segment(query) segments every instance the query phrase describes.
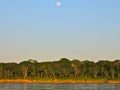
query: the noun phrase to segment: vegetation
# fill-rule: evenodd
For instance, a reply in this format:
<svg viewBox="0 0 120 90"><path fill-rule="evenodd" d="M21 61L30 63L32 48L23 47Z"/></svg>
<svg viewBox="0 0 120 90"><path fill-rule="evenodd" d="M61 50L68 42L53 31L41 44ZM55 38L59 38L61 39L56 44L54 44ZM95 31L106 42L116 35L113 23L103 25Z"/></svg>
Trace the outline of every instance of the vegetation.
<svg viewBox="0 0 120 90"><path fill-rule="evenodd" d="M16 63L0 63L0 79L27 79L42 80L40 79L53 80L57 79L64 80L70 79L73 80L88 80L99 79L104 80L102 79L109 80L120 80L120 60L110 61L105 61L101 60L101 61L94 63L96 62L86 60L86 61L73 60L71 61L66 58L63 58L58 61L48 62L38 62L35 60L29 59L31 60L25 61L24 61L18 64Z"/></svg>

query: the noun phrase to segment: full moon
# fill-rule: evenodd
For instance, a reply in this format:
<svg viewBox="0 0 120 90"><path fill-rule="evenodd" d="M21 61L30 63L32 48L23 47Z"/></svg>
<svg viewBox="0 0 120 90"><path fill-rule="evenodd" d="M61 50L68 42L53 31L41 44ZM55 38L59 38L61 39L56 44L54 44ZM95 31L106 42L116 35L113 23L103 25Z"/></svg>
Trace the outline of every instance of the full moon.
<svg viewBox="0 0 120 90"><path fill-rule="evenodd" d="M56 6L59 7L63 4L62 3L58 1L57 3L56 1Z"/></svg>

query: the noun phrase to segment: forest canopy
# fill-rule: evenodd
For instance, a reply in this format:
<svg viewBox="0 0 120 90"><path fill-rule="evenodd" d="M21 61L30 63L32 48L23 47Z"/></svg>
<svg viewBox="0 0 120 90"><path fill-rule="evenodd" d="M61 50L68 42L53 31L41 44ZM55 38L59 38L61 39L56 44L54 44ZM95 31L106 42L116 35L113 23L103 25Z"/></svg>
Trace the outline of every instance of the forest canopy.
<svg viewBox="0 0 120 90"><path fill-rule="evenodd" d="M101 60L97 62L89 61L90 60L80 61L76 59L74 60L70 60L66 58L62 58L58 61L44 62L39 62L36 60L29 59L28 61L23 61L19 63L0 63L0 79L37 79L35 80L42 79L79 79L77 80L85 79L83 80L90 79L101 79L112 80L116 80L120 79L120 60L111 61L107 61Z"/></svg>

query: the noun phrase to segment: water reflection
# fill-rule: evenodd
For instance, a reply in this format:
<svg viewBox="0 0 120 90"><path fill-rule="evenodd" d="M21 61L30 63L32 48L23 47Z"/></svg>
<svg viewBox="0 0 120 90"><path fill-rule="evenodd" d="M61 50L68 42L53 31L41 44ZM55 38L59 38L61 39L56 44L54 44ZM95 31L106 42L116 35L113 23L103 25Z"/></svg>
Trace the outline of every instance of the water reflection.
<svg viewBox="0 0 120 90"><path fill-rule="evenodd" d="M24 89L22 90L28 90L27 87L28 87L27 84L24 84Z"/></svg>
<svg viewBox="0 0 120 90"><path fill-rule="evenodd" d="M120 84L0 84L0 90L120 90Z"/></svg>

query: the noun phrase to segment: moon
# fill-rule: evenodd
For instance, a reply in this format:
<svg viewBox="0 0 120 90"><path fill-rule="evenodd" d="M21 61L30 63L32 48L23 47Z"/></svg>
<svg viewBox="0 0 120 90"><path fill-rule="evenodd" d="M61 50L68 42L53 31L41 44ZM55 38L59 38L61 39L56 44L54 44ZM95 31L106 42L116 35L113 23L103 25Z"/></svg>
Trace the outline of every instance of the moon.
<svg viewBox="0 0 120 90"><path fill-rule="evenodd" d="M61 2L57 1L56 4L57 7L59 7L63 4Z"/></svg>

